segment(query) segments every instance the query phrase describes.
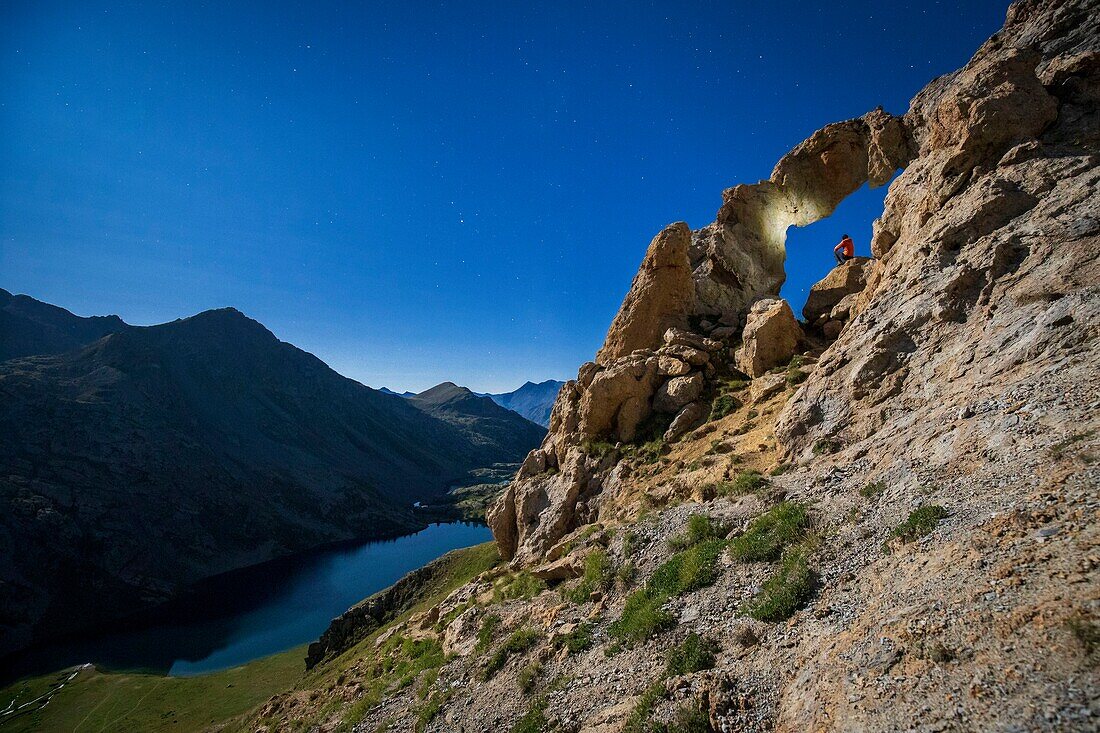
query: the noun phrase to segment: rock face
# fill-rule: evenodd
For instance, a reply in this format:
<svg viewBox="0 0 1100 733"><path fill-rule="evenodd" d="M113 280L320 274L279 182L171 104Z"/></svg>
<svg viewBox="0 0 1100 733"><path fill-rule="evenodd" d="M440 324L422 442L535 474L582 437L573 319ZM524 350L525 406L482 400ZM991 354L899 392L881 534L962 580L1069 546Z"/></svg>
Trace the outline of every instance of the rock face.
<svg viewBox="0 0 1100 733"><path fill-rule="evenodd" d="M753 378L763 375L772 368L786 364L795 353L802 336L802 330L794 316L788 303L781 299L765 299L756 302L749 311L742 339L742 345L737 351L736 362L739 369Z"/></svg>
<svg viewBox="0 0 1100 733"><path fill-rule="evenodd" d="M880 406L903 392L919 388L924 402L937 405L932 423L948 427L961 406L977 399L982 389L1057 366L1049 357L1058 347L1096 333L1097 305L1094 289L1100 277L1095 256L1100 232L1100 199L1097 195L1097 60L1095 20L1070 33L1067 19L1081 12L1077 3L1014 4L1005 30L982 47L965 69L935 81L917 96L904 119L917 147L917 156L890 187L883 216L876 222L872 248L877 260L863 266L866 288L847 307L851 323L821 360L827 378L812 381L790 404L776 431L793 456L802 455L823 436L853 445L885 430L901 437L911 429L910 418L886 417ZM1032 19L1050 12L1058 20L1046 26ZM831 298L805 315L823 313Z"/></svg>
<svg viewBox="0 0 1100 733"><path fill-rule="evenodd" d="M860 293L866 285L866 272L870 262L867 258L857 257L833 268L826 277L812 286L802 313L806 323L819 326L823 318L830 316L832 310L847 297Z"/></svg>
<svg viewBox="0 0 1100 733"><path fill-rule="evenodd" d="M692 308L693 283L687 254L691 243L691 231L686 223L680 222L668 226L653 239L640 268L623 303L608 332L603 346L596 356L597 363L604 364L639 349L652 349L659 345L661 336L669 327L685 327Z"/></svg>

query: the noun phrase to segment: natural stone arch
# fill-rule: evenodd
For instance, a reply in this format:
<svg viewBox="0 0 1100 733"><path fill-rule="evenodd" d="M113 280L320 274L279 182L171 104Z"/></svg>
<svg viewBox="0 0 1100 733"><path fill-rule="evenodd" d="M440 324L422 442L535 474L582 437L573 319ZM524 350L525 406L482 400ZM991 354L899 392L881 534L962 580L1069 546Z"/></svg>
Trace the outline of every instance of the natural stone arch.
<svg viewBox="0 0 1100 733"><path fill-rule="evenodd" d="M805 226L830 216L839 203L866 182L873 188L884 184L912 159L914 146L902 120L878 108L859 118L825 126L783 157L776 165L769 179L755 184L742 184L726 190L715 222L695 232L689 255L695 286L695 312L739 327L746 311L757 299L777 296L785 278L786 231L791 226Z"/></svg>

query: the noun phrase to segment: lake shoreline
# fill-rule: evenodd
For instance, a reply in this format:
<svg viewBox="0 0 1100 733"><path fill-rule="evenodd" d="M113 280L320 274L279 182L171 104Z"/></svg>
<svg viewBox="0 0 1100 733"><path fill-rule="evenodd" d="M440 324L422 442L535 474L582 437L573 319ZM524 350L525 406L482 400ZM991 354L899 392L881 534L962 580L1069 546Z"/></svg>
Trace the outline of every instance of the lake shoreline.
<svg viewBox="0 0 1100 733"><path fill-rule="evenodd" d="M258 613L281 593L280 579L300 580L326 563L374 548L382 549L419 536L435 528L462 527L481 530L476 542L455 546L441 545L437 554L431 551L414 567L404 568L405 572L336 608L329 604L331 614L309 639L298 635L294 643L250 657L254 659L318 639L330 621L364 599L390 586L404 575L433 562L449 551L488 539L488 528L482 523L459 521L426 521L422 528L412 532L390 533L365 539L342 540L203 579L168 601L84 631L24 648L0 659L0 686L89 662L104 672L164 675L194 674L203 672L173 672L174 663L168 653L159 654L154 651L144 655L148 663L118 662L116 655L128 656L126 652L116 651L99 659L73 656L69 649L94 648L116 638L135 644L131 639L155 636L159 628L185 635L189 627L205 624L216 631L209 640L173 639L165 646L185 647L200 659L218 652L222 636L231 637L241 616ZM67 657L72 663L57 663ZM442 519L432 512L432 519ZM238 660L237 665L251 660Z"/></svg>

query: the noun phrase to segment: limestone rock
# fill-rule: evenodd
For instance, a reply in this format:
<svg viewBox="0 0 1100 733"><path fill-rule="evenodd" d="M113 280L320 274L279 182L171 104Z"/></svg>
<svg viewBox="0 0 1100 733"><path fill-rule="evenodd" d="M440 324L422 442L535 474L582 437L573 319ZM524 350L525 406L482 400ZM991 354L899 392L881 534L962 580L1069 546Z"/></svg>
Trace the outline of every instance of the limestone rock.
<svg viewBox="0 0 1100 733"><path fill-rule="evenodd" d="M584 572L584 556L580 553L574 552L558 559L532 568L530 572L538 579L546 581L560 581L580 577Z"/></svg>
<svg viewBox="0 0 1100 733"><path fill-rule="evenodd" d="M659 412L674 413L695 400L701 395L704 387L704 376L697 372L688 376L675 377L666 382L657 390L653 403L653 409Z"/></svg>
<svg viewBox="0 0 1100 733"><path fill-rule="evenodd" d="M687 253L691 242L691 232L687 224L680 222L668 226L653 239L627 295L607 334L604 344L596 358L597 363L604 364L641 348L655 348L660 345L662 336L669 327L684 327L693 305L694 287Z"/></svg>
<svg viewBox="0 0 1100 733"><path fill-rule="evenodd" d="M806 322L813 324L824 315L829 315L831 310L839 304L847 297L862 291L866 284L866 269L869 262L867 258L857 257L833 268L826 277L814 284L811 288L802 312Z"/></svg>
<svg viewBox="0 0 1100 733"><path fill-rule="evenodd" d="M651 397L656 389L658 357L632 357L616 361L596 374L580 400L580 430L582 434L595 437L608 435L614 432L620 440L628 441L633 439L637 425L648 416Z"/></svg>
<svg viewBox="0 0 1100 733"><path fill-rule="evenodd" d="M684 361L693 366L702 366L708 363L710 359L708 352L692 347L678 344L662 347L659 351L659 355L671 355Z"/></svg>
<svg viewBox="0 0 1100 733"><path fill-rule="evenodd" d="M685 375L691 371L691 365L675 356L661 354L658 359L658 372L659 376L667 376L676 377Z"/></svg>
<svg viewBox="0 0 1100 733"><path fill-rule="evenodd" d="M822 335L828 340L832 341L838 338L844 327L844 323L842 320L834 319L826 320L821 327Z"/></svg>
<svg viewBox="0 0 1100 733"><path fill-rule="evenodd" d="M443 638L443 648L445 653L449 655L466 656L473 653L477 644L477 635L483 615L477 607L467 609L460 614L445 628Z"/></svg>
<svg viewBox="0 0 1100 733"><path fill-rule="evenodd" d="M787 363L794 354L802 335L801 329L786 301L778 299L765 299L755 303L749 313L743 335L741 348L737 351L736 360L738 368L752 377L758 377L770 369Z"/></svg>
<svg viewBox="0 0 1100 733"><path fill-rule="evenodd" d="M786 378L784 374L765 374L753 380L750 386L750 398L755 403L763 401L780 392L786 388Z"/></svg>
<svg viewBox="0 0 1100 733"><path fill-rule="evenodd" d="M708 352L715 352L722 348L722 344L716 340L678 328L669 328L663 335L663 343L670 346L681 346L703 351Z"/></svg>
<svg viewBox="0 0 1100 733"><path fill-rule="evenodd" d="M670 444L695 427L704 420L709 411L709 407L704 401L694 401L683 407L670 424L662 438Z"/></svg>

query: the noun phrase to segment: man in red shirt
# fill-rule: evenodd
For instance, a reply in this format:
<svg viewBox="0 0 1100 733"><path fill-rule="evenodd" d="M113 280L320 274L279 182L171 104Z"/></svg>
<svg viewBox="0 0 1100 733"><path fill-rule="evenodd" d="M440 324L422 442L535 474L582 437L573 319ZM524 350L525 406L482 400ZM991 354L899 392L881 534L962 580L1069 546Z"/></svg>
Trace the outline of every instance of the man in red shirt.
<svg viewBox="0 0 1100 733"><path fill-rule="evenodd" d="M834 248L833 252L838 264L842 264L854 257L854 243L848 234L844 234L841 240Z"/></svg>

